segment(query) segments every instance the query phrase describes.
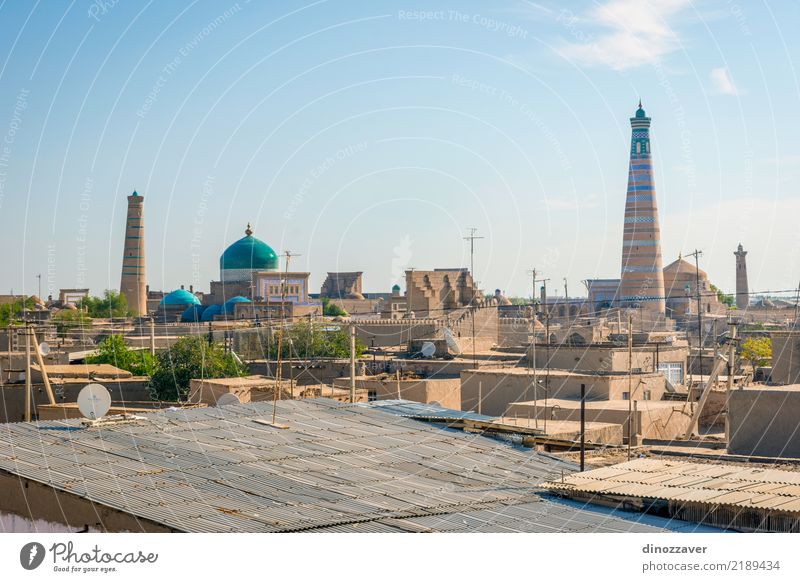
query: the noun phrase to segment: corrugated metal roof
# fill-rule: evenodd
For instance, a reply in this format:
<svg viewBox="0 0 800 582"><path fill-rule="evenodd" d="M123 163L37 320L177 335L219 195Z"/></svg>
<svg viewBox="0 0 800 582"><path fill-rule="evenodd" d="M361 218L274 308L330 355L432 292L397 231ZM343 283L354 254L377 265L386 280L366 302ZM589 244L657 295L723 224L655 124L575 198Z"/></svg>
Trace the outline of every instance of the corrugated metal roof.
<svg viewBox="0 0 800 582"><path fill-rule="evenodd" d="M480 421L493 421L494 417L483 415L468 411L463 411L450 409L431 403L421 403L405 400L379 400L374 402L358 404L362 406L373 408L378 408L382 411L404 417L425 419L432 420L447 420L466 419Z"/></svg>
<svg viewBox="0 0 800 582"><path fill-rule="evenodd" d="M717 464L707 464L655 459L638 459L632 461L568 476L561 482L552 482L544 484L551 490L561 492L620 496L726 505L742 508L756 508L787 512L800 512L800 473L780 470Z"/></svg>
<svg viewBox="0 0 800 582"><path fill-rule="evenodd" d="M575 466L533 451L521 450L482 436L445 430L372 407L348 405L326 400L280 401L277 421L290 427L284 431L254 421L271 419L272 403L252 403L225 407L153 412L132 423L86 428L77 420L8 424L0 427L0 470L33 480L179 531L200 532L365 531L660 531L657 527L641 524L633 514L627 519L556 503L540 495L542 482L570 472Z"/></svg>

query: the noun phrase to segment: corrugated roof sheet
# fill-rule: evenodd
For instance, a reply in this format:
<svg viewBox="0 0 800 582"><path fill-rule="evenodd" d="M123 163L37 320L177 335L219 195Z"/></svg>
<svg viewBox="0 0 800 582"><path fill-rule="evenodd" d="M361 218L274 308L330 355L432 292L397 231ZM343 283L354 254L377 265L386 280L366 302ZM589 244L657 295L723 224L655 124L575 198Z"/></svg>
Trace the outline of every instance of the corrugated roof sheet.
<svg viewBox="0 0 800 582"><path fill-rule="evenodd" d="M445 420L466 419L480 421L493 421L494 417L483 415L468 411L462 411L445 408L436 404L430 403L421 403L405 400L379 400L365 404L364 403L357 405L373 408L378 408L382 411L404 417L425 419L430 420Z"/></svg>
<svg viewBox="0 0 800 582"><path fill-rule="evenodd" d="M742 508L756 508L787 512L800 512L800 473L787 471L730 465L708 464L656 459L638 459L632 461L568 476L561 482L552 482L544 484L551 490L561 492L620 496L726 505Z"/></svg>
<svg viewBox="0 0 800 582"><path fill-rule="evenodd" d="M279 430L254 421L271 419L271 402L187 410L165 410L147 414L138 422L86 428L77 420L0 425L0 469L182 532L387 531L660 531L657 527L642 524L634 514L627 519L557 503L542 496L539 484L573 470L574 465L531 451L518 449L489 438L447 430L370 407L341 404L328 400L279 401L278 421L290 429Z"/></svg>

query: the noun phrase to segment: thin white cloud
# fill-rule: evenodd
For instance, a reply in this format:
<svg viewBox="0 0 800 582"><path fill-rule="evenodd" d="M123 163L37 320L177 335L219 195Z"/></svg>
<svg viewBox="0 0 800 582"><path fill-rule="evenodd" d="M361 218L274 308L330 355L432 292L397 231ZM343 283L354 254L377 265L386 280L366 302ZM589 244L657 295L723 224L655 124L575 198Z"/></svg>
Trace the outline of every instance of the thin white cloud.
<svg viewBox="0 0 800 582"><path fill-rule="evenodd" d="M581 16L577 16L564 9L556 20L566 28L566 35L571 39L559 49L563 55L588 66L606 66L616 70L622 70L657 62L680 48L680 37L670 22L679 12L690 4L690 0L653 0L646 2L639 0L609 0ZM593 31L598 27L602 30L599 34Z"/></svg>
<svg viewBox="0 0 800 582"><path fill-rule="evenodd" d="M731 79L727 68L722 67L720 68L715 68L711 70L710 77L713 85L717 92L728 95L737 95L739 92Z"/></svg>

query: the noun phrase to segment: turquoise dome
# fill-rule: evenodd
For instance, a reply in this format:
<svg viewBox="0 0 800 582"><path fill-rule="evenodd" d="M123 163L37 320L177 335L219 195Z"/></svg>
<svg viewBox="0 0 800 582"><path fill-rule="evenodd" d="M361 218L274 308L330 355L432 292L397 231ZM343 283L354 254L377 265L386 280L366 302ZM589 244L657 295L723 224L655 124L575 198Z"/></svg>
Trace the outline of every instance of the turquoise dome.
<svg viewBox="0 0 800 582"><path fill-rule="evenodd" d="M638 118L645 118L646 114L643 108L640 99L639 103L638 108L635 113L635 117Z"/></svg>
<svg viewBox="0 0 800 582"><path fill-rule="evenodd" d="M207 306L193 304L189 306L181 315L181 321L188 323L195 323L201 321L201 317Z"/></svg>
<svg viewBox="0 0 800 582"><path fill-rule="evenodd" d="M222 305L211 305L206 308L203 312L201 316L201 321L206 322L213 321L215 315L218 315L222 313Z"/></svg>
<svg viewBox="0 0 800 582"><path fill-rule="evenodd" d="M220 258L220 270L239 270L243 269L256 270L278 270L278 257L274 250L267 244L252 236L249 223L244 237L230 245L224 252Z"/></svg>
<svg viewBox="0 0 800 582"><path fill-rule="evenodd" d="M160 305L174 306L177 305L199 305L200 302L196 296L184 289L176 289L162 298Z"/></svg>
<svg viewBox="0 0 800 582"><path fill-rule="evenodd" d="M235 296L225 302L222 308L221 312L227 315L233 314L235 308L235 304L240 303L248 303L252 301L242 296Z"/></svg>

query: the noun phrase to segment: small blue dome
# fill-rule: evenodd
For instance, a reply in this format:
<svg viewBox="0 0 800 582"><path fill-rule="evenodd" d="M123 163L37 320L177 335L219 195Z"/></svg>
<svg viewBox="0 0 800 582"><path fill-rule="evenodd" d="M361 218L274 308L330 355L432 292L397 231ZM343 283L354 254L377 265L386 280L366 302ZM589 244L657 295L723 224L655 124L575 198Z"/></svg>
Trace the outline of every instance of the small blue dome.
<svg viewBox="0 0 800 582"><path fill-rule="evenodd" d="M199 305L200 302L196 296L184 289L176 289L162 298L159 305L166 305L170 306L179 305Z"/></svg>
<svg viewBox="0 0 800 582"><path fill-rule="evenodd" d="M181 315L181 321L188 323L195 323L201 321L201 317L207 306L199 305L190 305Z"/></svg>
<svg viewBox="0 0 800 582"><path fill-rule="evenodd" d="M242 296L236 296L226 301L222 308L222 312L226 315L233 314L235 308L235 304L240 303L248 303L252 301Z"/></svg>
<svg viewBox="0 0 800 582"><path fill-rule="evenodd" d="M218 315L222 313L222 305L211 305L206 308L203 312L200 320L204 322L214 321L214 316Z"/></svg>
<svg viewBox="0 0 800 582"><path fill-rule="evenodd" d="M635 113L635 117L638 118L645 118L646 114L642 106L641 100L640 99L638 106L638 108Z"/></svg>

